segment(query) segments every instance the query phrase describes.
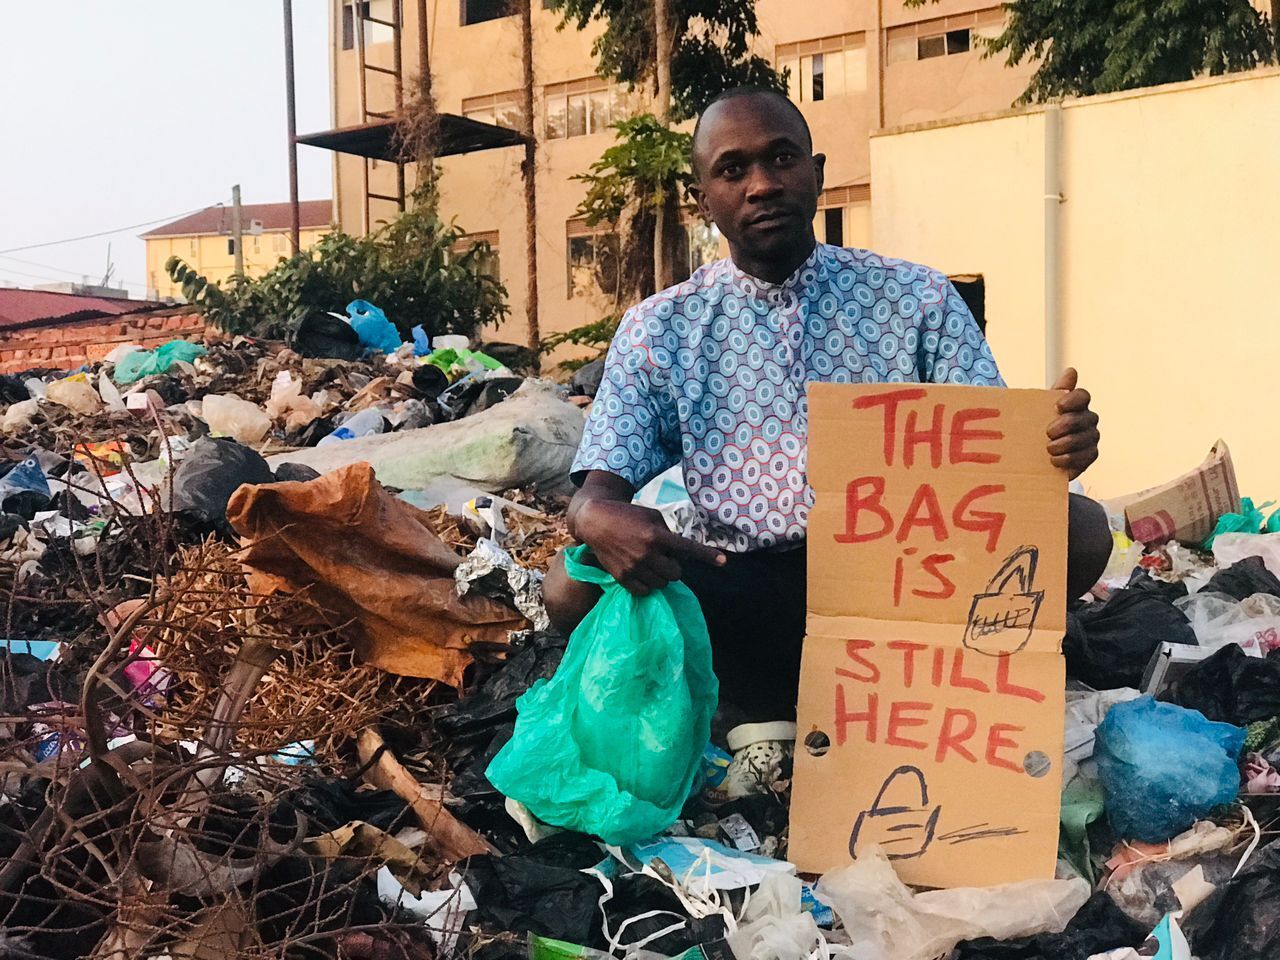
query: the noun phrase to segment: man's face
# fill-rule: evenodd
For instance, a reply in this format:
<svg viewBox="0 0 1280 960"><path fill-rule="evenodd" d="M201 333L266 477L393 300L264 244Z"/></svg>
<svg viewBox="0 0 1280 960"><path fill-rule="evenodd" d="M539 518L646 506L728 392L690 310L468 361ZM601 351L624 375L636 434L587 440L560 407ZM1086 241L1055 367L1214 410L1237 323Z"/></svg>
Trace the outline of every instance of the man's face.
<svg viewBox="0 0 1280 960"><path fill-rule="evenodd" d="M824 155L814 155L803 125L786 105L769 96L746 96L718 102L704 115L694 151L694 165L699 179L693 193L704 216L713 221L728 240L736 259L765 264L790 260L801 249L806 255L813 242L812 223L823 181Z"/></svg>

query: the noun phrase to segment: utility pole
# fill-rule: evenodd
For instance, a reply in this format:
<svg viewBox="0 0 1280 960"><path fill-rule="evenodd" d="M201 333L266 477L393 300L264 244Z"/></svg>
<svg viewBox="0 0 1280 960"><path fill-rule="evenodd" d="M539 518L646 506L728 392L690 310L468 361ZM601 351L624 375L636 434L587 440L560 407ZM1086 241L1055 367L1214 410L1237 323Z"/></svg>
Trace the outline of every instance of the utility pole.
<svg viewBox="0 0 1280 960"><path fill-rule="evenodd" d="M538 353L541 341L539 320L537 250L537 202L536 198L537 148L533 107L534 78L532 12L532 0L520 0L522 71L521 105L523 114L524 156L521 168L524 190L525 207L527 343L535 358L535 365L539 364Z"/></svg>
<svg viewBox="0 0 1280 960"><path fill-rule="evenodd" d="M232 222L231 227L234 250L234 272L236 276L244 277L243 236L241 210L241 199L240 184L232 186Z"/></svg>
<svg viewBox="0 0 1280 960"><path fill-rule="evenodd" d="M298 178L294 46L292 0L283 0L286 85L286 110L288 157L288 171L291 212L291 226L290 235L292 252L296 254L300 249L300 212ZM358 4L352 7L357 34L363 38L363 22L358 15L360 8Z"/></svg>

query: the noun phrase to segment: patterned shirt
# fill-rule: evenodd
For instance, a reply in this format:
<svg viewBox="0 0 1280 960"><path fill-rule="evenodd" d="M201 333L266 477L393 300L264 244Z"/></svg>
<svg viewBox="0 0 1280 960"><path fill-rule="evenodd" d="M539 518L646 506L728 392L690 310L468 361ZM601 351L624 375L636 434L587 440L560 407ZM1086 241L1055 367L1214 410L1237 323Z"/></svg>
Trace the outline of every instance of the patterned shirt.
<svg viewBox="0 0 1280 960"><path fill-rule="evenodd" d="M573 479L580 484L587 470L615 473L637 488L679 462L696 512L695 537L734 553L802 542L814 494L807 482L808 384L812 382L915 382L1004 385L987 343L964 301L942 273L917 264L820 243L790 278L778 285L745 275L729 258L704 266L683 283L652 296L625 314L607 356L604 373L573 467Z"/></svg>

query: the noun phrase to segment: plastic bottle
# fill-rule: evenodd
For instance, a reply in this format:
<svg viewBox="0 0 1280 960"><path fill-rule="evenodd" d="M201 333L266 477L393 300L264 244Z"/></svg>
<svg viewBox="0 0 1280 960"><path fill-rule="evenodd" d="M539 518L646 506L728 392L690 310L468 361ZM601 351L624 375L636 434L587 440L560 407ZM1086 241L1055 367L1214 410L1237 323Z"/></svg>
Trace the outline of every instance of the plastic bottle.
<svg viewBox="0 0 1280 960"><path fill-rule="evenodd" d="M376 408L369 408L354 415L346 421L329 435L323 438L318 442L317 447L333 442L353 439L383 432L386 425L381 411Z"/></svg>

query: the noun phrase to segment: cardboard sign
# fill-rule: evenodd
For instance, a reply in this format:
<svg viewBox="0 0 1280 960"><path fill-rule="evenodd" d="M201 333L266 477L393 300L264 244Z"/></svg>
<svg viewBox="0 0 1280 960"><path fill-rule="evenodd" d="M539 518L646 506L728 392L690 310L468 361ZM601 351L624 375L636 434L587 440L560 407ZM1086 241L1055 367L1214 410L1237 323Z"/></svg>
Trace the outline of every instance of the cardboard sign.
<svg viewBox="0 0 1280 960"><path fill-rule="evenodd" d="M822 873L844 865L869 844L881 844L905 883L928 886L984 885L1053 877L1056 860L1063 746L1067 478L1049 462L1046 434L1058 393L955 386L814 384L810 389L809 479L817 498L809 520L808 622L802 665L789 856L802 872Z"/></svg>
<svg viewBox="0 0 1280 960"><path fill-rule="evenodd" d="M1218 440L1199 467L1168 483L1113 501L1117 505L1122 505L1129 534L1133 539L1148 545L1156 545L1172 540L1198 545L1211 534L1220 516L1241 511L1241 498L1229 451L1224 441Z"/></svg>

